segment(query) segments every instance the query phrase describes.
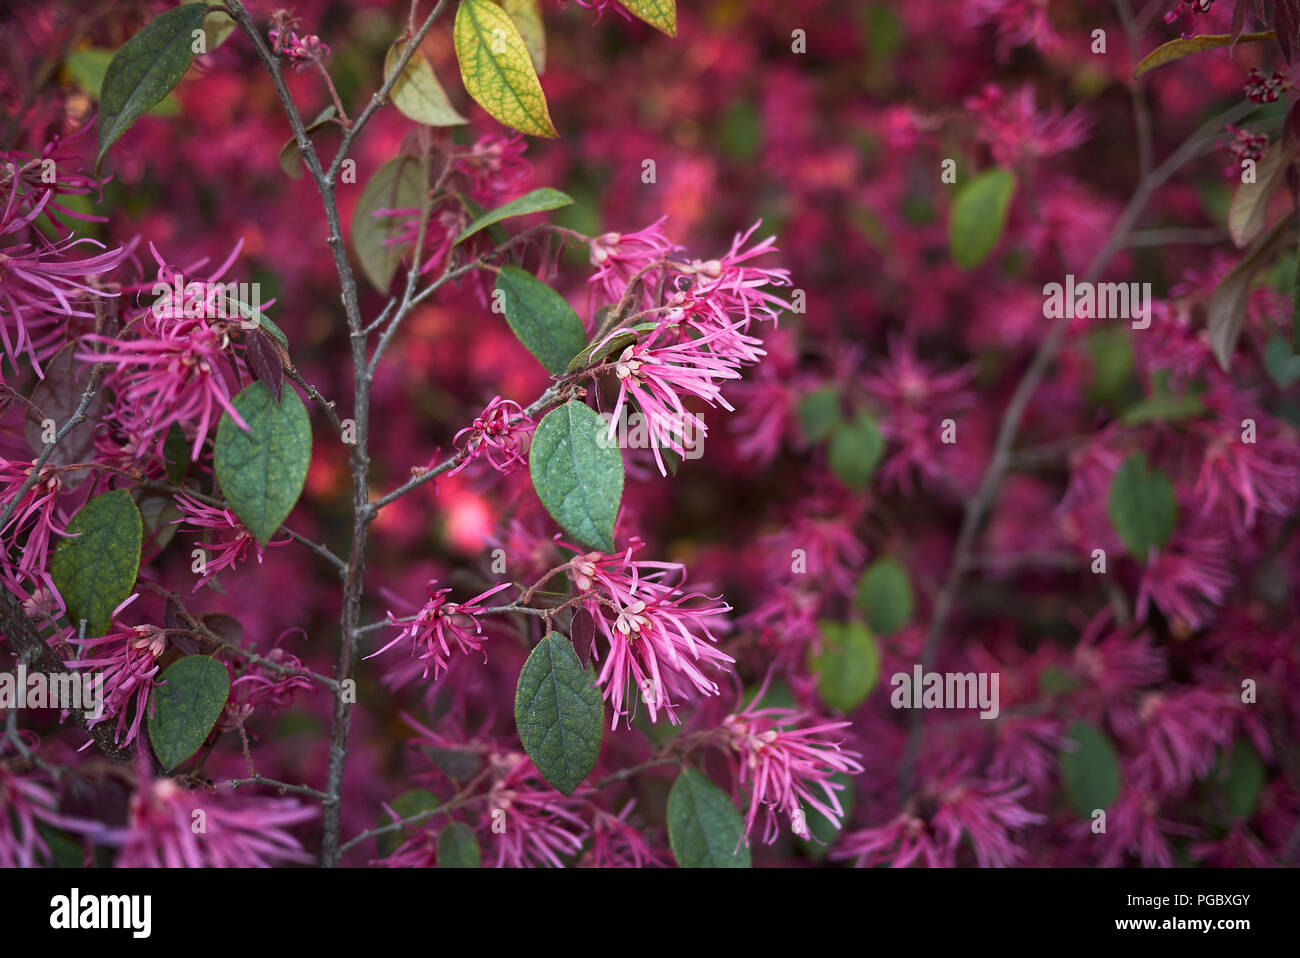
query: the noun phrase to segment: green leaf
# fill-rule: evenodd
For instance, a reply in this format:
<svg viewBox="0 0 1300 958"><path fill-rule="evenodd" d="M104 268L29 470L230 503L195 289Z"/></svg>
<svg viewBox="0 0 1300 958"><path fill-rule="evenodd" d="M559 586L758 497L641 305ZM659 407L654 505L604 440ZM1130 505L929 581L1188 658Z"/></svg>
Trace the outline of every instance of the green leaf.
<svg viewBox="0 0 1300 958"><path fill-rule="evenodd" d="M1075 691L1082 687L1081 683L1065 669L1059 666L1049 666L1040 672L1037 683L1040 696L1047 698Z"/></svg>
<svg viewBox="0 0 1300 958"><path fill-rule="evenodd" d="M861 412L854 421L841 423L834 428L828 452L828 462L832 472L854 492L861 492L866 489L883 454L884 442L874 418L869 413Z"/></svg>
<svg viewBox="0 0 1300 958"><path fill-rule="evenodd" d="M858 584L857 603L866 616L868 625L877 635L891 635L906 625L912 614L914 601L910 578L904 566L893 558L883 557L873 562L862 575Z"/></svg>
<svg viewBox="0 0 1300 958"><path fill-rule="evenodd" d="M426 789L418 788L406 792L396 797L389 805L398 817L395 819L385 813L381 824L385 825L412 817L423 812L435 809L440 804L438 798ZM388 857L411 836L411 828L405 828L380 834L376 838L378 853L381 858Z"/></svg>
<svg viewBox="0 0 1300 958"><path fill-rule="evenodd" d="M1106 809L1118 798L1121 782L1121 771L1112 745L1106 734L1088 722L1076 720L1068 727L1068 738L1078 746L1072 751L1063 749L1060 755L1060 769L1068 799L1081 817L1090 818L1094 809Z"/></svg>
<svg viewBox="0 0 1300 958"><path fill-rule="evenodd" d="M547 414L535 430L530 451L530 471L533 484L541 502L562 528L583 543L607 553L614 551L613 531L623 490L624 470L621 451L606 440L608 424L584 403L573 400Z"/></svg>
<svg viewBox="0 0 1300 958"><path fill-rule="evenodd" d="M879 676L880 658L876 643L869 630L860 622L838 623L824 619L819 625L822 641L822 650L818 655L809 650L809 668L818 675L818 693L824 703L831 708L847 713L852 712L865 700L875 686Z"/></svg>
<svg viewBox="0 0 1300 958"><path fill-rule="evenodd" d="M1300 354L1300 245L1298 245L1294 265L1292 279L1293 313L1293 325L1292 348L1293 353Z"/></svg>
<svg viewBox="0 0 1300 958"><path fill-rule="evenodd" d="M399 156L385 164L368 181L354 211L351 226L352 243L364 273L379 292L386 293L409 244L383 245L399 222L395 217L373 215L378 209L397 209L422 208L426 194L420 163L409 156Z"/></svg>
<svg viewBox="0 0 1300 958"><path fill-rule="evenodd" d="M1228 213L1228 226L1231 237L1238 248L1243 248L1256 238L1266 226L1270 200L1282 185L1296 153L1296 145L1277 141L1268 147L1258 162L1254 182L1241 182L1232 198Z"/></svg>
<svg viewBox="0 0 1300 958"><path fill-rule="evenodd" d="M419 123L438 127L464 124L468 122L452 105L422 50L416 49L403 72L390 91L391 102L407 117ZM385 82L393 74L407 44L399 41L389 49L384 66Z"/></svg>
<svg viewBox="0 0 1300 958"><path fill-rule="evenodd" d="M1178 509L1172 485L1167 477L1158 469L1149 469L1144 453L1136 453L1126 459L1114 476L1109 490L1108 511L1110 520L1131 555L1139 561L1147 561L1150 550L1162 548L1175 528Z"/></svg>
<svg viewBox="0 0 1300 958"><path fill-rule="evenodd" d="M154 691L148 723L149 738L155 754L165 769L173 769L194 754L201 746L213 729L226 703L231 688L226 666L209 656L191 655L178 660L164 671Z"/></svg>
<svg viewBox="0 0 1300 958"><path fill-rule="evenodd" d="M1172 40L1161 45L1152 51L1139 62L1134 71L1135 77L1147 71L1194 53L1229 45L1231 37L1228 33L1217 35L1203 35ZM1238 37L1237 43L1274 39L1276 35L1272 30L1254 33L1244 33Z"/></svg>
<svg viewBox="0 0 1300 958"><path fill-rule="evenodd" d="M149 23L117 52L105 73L100 100L98 152L95 167L97 173L107 151L143 113L160 102L177 85L193 58L194 31L203 29L208 7L203 3L191 3L167 10Z"/></svg>
<svg viewBox="0 0 1300 958"><path fill-rule="evenodd" d="M75 629L83 619L87 621L87 636L102 636L108 631L113 609L128 597L137 577L142 546L143 524L139 510L127 491L118 489L90 499L65 527L71 537L60 539L51 561L50 571L55 585L66 603L68 619Z"/></svg>
<svg viewBox="0 0 1300 958"><path fill-rule="evenodd" d="M667 804L667 820L670 846L680 868L751 868L750 848L740 842L744 822L729 797L703 775L691 768L684 768L671 788Z"/></svg>
<svg viewBox="0 0 1300 958"><path fill-rule="evenodd" d="M100 99L104 77L116 51L106 48L83 48L70 53L65 61L65 66L73 79L90 96L97 101ZM164 116L176 115L179 111L179 103L174 95L168 94L158 104L146 112L151 115Z"/></svg>
<svg viewBox="0 0 1300 958"><path fill-rule="evenodd" d="M240 302L234 300L233 304L238 313L246 319L255 320L255 328L260 329L276 340L287 349L289 344L287 338L281 329L268 317L262 311Z"/></svg>
<svg viewBox="0 0 1300 958"><path fill-rule="evenodd" d="M551 374L563 373L571 359L583 349L586 343L586 334L580 319L564 298L531 274L514 266L504 266L498 274L495 289L501 292L507 321L517 337Z"/></svg>
<svg viewBox="0 0 1300 958"><path fill-rule="evenodd" d="M573 204L573 199L561 191L548 187L543 187L494 209L475 219L456 238L453 245L458 244L484 228L511 217L560 208Z"/></svg>
<svg viewBox="0 0 1300 958"><path fill-rule="evenodd" d="M546 41L539 0L501 0L501 5L516 25L528 50L535 69L539 75L544 73L546 58Z"/></svg>
<svg viewBox="0 0 1300 958"><path fill-rule="evenodd" d="M1207 310L1207 326L1211 347L1222 369L1227 372L1245 318L1251 286L1257 272L1271 261L1291 220L1283 216L1267 234L1257 239L1238 264L1225 274L1212 294Z"/></svg>
<svg viewBox="0 0 1300 958"><path fill-rule="evenodd" d="M481 854L478 843L472 830L466 825L459 823L451 823L444 828L439 835L437 847L437 867L442 868L481 868Z"/></svg>
<svg viewBox="0 0 1300 958"><path fill-rule="evenodd" d="M839 401L839 390L831 385L806 394L798 403L797 416L804 434L810 443L818 443L826 439L834 427L842 420Z"/></svg>
<svg viewBox="0 0 1300 958"><path fill-rule="evenodd" d="M204 19L203 29L205 36L206 53L211 53L223 44L238 26L235 20L222 10L209 10Z"/></svg>
<svg viewBox="0 0 1300 958"><path fill-rule="evenodd" d="M978 175L959 190L954 200L949 221L949 247L954 260L962 269L974 269L984 262L996 246L1004 230L1007 212L1015 187L1014 177L1009 171L1001 168L993 168Z"/></svg>
<svg viewBox="0 0 1300 958"><path fill-rule="evenodd" d="M165 472L172 485L182 486L189 473L191 462L191 445L178 423L172 423L165 438L163 449L165 464Z"/></svg>
<svg viewBox="0 0 1300 958"><path fill-rule="evenodd" d="M297 142L296 136L291 136L279 150L279 163L283 171L292 179L300 179L302 175L302 154ZM336 107L331 104L318 114L305 128L305 132L309 134L328 123L336 114Z"/></svg>
<svg viewBox="0 0 1300 958"><path fill-rule="evenodd" d="M498 121L523 133L545 137L557 137L529 51L519 30L506 12L490 0L462 0L454 24L454 41L463 83L470 96Z"/></svg>
<svg viewBox="0 0 1300 958"><path fill-rule="evenodd" d="M301 400L292 388L284 388L282 400L278 403L264 384L258 382L246 387L233 401L233 406L250 428L244 431L226 412L221 418L215 443L214 468L221 489L231 509L261 544L265 545L291 511L302 490L311 460L312 443L309 419Z"/></svg>
<svg viewBox="0 0 1300 958"><path fill-rule="evenodd" d="M676 0L619 0L620 4L638 18L671 37L675 37L677 33L676 12Z"/></svg>
<svg viewBox="0 0 1300 958"><path fill-rule="evenodd" d="M515 700L515 721L523 747L543 777L564 795L572 794L594 767L600 752L604 711L601 690L595 686L592 675L583 668L569 639L557 633L546 635L529 656L519 676Z"/></svg>
<svg viewBox="0 0 1300 958"><path fill-rule="evenodd" d="M1270 376L1278 386L1284 389L1294 384L1300 377L1300 356L1293 353L1290 345L1282 337L1274 335L1268 340L1265 351L1265 364Z"/></svg>
<svg viewBox="0 0 1300 958"><path fill-rule="evenodd" d="M1193 393L1175 394L1162 391L1128 408L1120 418L1124 425L1133 426L1152 421L1163 422L1172 422L1195 418L1205 413L1206 409L1199 394Z"/></svg>
<svg viewBox="0 0 1300 958"><path fill-rule="evenodd" d="M636 342L640 333L657 327L658 323L648 322L626 328L606 337L604 343L595 342L588 345L569 362L565 370L566 373L571 373L599 363L609 357L622 352L628 346Z"/></svg>
<svg viewBox="0 0 1300 958"><path fill-rule="evenodd" d="M1249 818L1254 812L1267 777L1267 771L1260 757L1248 740L1238 738L1228 756L1227 774L1223 787L1227 805L1228 814L1234 818Z"/></svg>

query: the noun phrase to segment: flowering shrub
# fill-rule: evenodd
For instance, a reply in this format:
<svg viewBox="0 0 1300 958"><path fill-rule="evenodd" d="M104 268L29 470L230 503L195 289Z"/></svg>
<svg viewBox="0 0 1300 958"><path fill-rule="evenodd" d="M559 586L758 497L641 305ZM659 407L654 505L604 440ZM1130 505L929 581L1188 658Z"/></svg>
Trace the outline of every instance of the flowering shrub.
<svg viewBox="0 0 1300 958"><path fill-rule="evenodd" d="M523 867L1295 864L1300 821L1296 631L1300 305L1295 255L1300 101L1289 77L1300 40L1299 2L1156 2L758 0L677 7L673 0L303 0L292 5L121 0L93 8L19 2L5 11L9 61L0 77L0 637L0 865Z"/></svg>

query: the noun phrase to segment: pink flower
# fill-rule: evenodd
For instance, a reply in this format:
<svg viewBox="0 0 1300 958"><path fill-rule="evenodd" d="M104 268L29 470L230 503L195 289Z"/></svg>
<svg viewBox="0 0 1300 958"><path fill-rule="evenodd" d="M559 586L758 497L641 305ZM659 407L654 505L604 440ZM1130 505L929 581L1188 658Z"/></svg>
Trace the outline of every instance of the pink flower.
<svg viewBox="0 0 1300 958"><path fill-rule="evenodd" d="M1143 867L1173 868L1175 860L1167 835L1196 836L1196 829L1162 818L1159 814L1159 799L1151 795L1143 788L1125 788L1107 813L1107 831L1094 839L1100 842L1104 849L1100 861L1101 867L1119 867L1128 863L1127 856L1134 856ZM1079 840L1092 840L1094 836L1088 836L1090 822L1081 822L1072 830L1080 836Z"/></svg>
<svg viewBox="0 0 1300 958"><path fill-rule="evenodd" d="M1198 423L1193 426L1206 437L1206 445L1193 493L1201 515L1227 518L1236 537L1253 529L1259 516L1290 516L1300 501L1300 453L1294 431L1279 425L1255 410L1249 411L1262 431L1267 425L1272 435L1258 434L1253 442L1241 442L1241 417L1228 418L1226 422Z"/></svg>
<svg viewBox="0 0 1300 958"><path fill-rule="evenodd" d="M875 374L864 377L863 383L882 408L881 432L897 447L881 466L881 481L887 487L893 485L907 495L913 488L913 476L918 474L924 484L938 484L946 475L942 452L945 448L936 424L974 406L976 397L967 388L976 373L973 364L944 372L917 357L913 342L900 338L891 339L888 359Z"/></svg>
<svg viewBox="0 0 1300 958"><path fill-rule="evenodd" d="M641 832L628 822L635 801L629 801L617 815L598 809L594 809L594 819L591 831L591 846L581 860L580 865L599 868L630 868L663 867L666 861L652 849Z"/></svg>
<svg viewBox="0 0 1300 958"><path fill-rule="evenodd" d="M262 562L263 548L254 536L230 510L210 506L182 493L173 497L182 517L172 523L183 524L187 530L204 533L204 546L215 554L203 559L202 572L192 591L196 591L224 569L233 568L244 560L249 546L253 547L258 563ZM287 545L292 540L269 541L270 546Z"/></svg>
<svg viewBox="0 0 1300 958"><path fill-rule="evenodd" d="M55 784L38 764L17 750L8 735L0 735L0 868L30 868L52 864L52 854L39 829L40 825L80 830L91 825L59 814ZM35 748L28 743L22 746L29 753Z"/></svg>
<svg viewBox="0 0 1300 958"><path fill-rule="evenodd" d="M132 599L128 599L115 613L114 623L105 636L85 639L67 638L69 643L94 652L91 656L64 662L70 669L100 669L104 700L103 715L89 719L88 724L92 726L115 716L117 723L114 737L118 745L128 746L138 738L141 725L150 707L150 699L160 668L156 662L169 645L163 630L151 625L123 626L116 622L116 614Z"/></svg>
<svg viewBox="0 0 1300 958"><path fill-rule="evenodd" d="M656 346L671 327L662 322L655 330L623 350L614 366L620 387L611 416L607 439L611 441L624 421L625 406L629 400L635 400L641 414L655 459L662 475L668 475L661 450L668 449L683 457L708 434L703 420L685 408L682 396L695 396L709 404L729 410L734 409L721 395L719 382L740 378L740 360L705 348L724 334L736 330L740 324L697 338L688 338L674 345Z"/></svg>
<svg viewBox="0 0 1300 958"><path fill-rule="evenodd" d="M939 840L945 842L948 853L955 856L964 836L968 839L979 867L1007 867L1013 865L1025 852L1013 842L1011 833L1045 821L1045 816L1025 810L1019 802L1031 791L1028 785L1014 786L1006 782L978 785L958 784L943 793L931 823Z"/></svg>
<svg viewBox="0 0 1300 958"><path fill-rule="evenodd" d="M222 284L211 282L225 273L239 252L240 245L208 280L191 279L184 282L184 296L196 296L204 308L192 311L176 300L171 287L176 277L185 273L168 266L151 244L151 251L159 265L158 282L169 290L117 337L90 335L84 339L103 344L104 352L87 351L77 355L81 361L107 364L114 368L105 381L117 394L116 418L127 431L153 437L140 451L160 455L169 427L174 423L192 422L196 429L190 457L197 461L208 432L224 409L242 429L249 428L231 403L230 381L238 383L239 362L231 343L230 328L245 321L242 317L224 318L208 298L221 295Z"/></svg>
<svg viewBox="0 0 1300 958"><path fill-rule="evenodd" d="M592 285L597 303L601 305L615 304L621 300L631 279L656 264L665 263L672 254L682 249L667 238L662 227L668 218L664 216L642 230L630 233L609 232L593 239L589 251L590 263L597 268L588 281ZM641 303L643 309L654 305L650 290L643 286Z"/></svg>
<svg viewBox="0 0 1300 958"><path fill-rule="evenodd" d="M41 470L41 478L28 489L21 501L16 504L4 526L0 528L0 544L3 548L3 574L17 583L23 580L38 584L49 584L48 563L52 536L66 536L63 520L59 516L58 500L64 488L54 467L47 464ZM11 503L18 490L31 474L37 462L10 461L0 456L0 512ZM19 541L25 534L25 539L20 549ZM10 557L17 554L16 564Z"/></svg>
<svg viewBox="0 0 1300 958"><path fill-rule="evenodd" d="M495 778L486 795L487 811L473 825L484 851L485 862L490 858L494 867L565 867L560 856L574 856L581 852L588 828L575 811L585 803L584 788L570 796L561 796L538 773L533 764L523 752L492 753L489 760Z"/></svg>
<svg viewBox="0 0 1300 958"><path fill-rule="evenodd" d="M330 55L331 49L327 44L323 43L317 35L311 34L300 37L296 32L289 31L286 39L282 31L273 28L268 33L274 52L286 54L292 60L295 71L300 71Z"/></svg>
<svg viewBox="0 0 1300 958"><path fill-rule="evenodd" d="M68 260L63 257L73 248L86 244L103 248L102 244L90 239L69 238L53 242L39 238L34 242L23 242L0 249L0 343L16 370L19 354L26 354L40 375L40 362L57 349L66 338L67 328L65 320L73 317L93 319L97 313L82 303L86 297L115 298L120 294L98 288L86 279L116 269L128 251L120 248L78 260ZM0 216L0 238L26 230L44 210L53 192L47 192L26 212L20 211L15 177L4 209Z"/></svg>
<svg viewBox="0 0 1300 958"><path fill-rule="evenodd" d="M1152 602L1162 611L1177 634L1186 635L1198 630L1213 620L1216 609L1225 601L1234 580L1228 540L1218 530L1213 517L1208 517L1189 528L1179 528L1166 546L1149 561L1143 572L1135 612L1139 619L1145 618Z"/></svg>
<svg viewBox="0 0 1300 958"><path fill-rule="evenodd" d="M446 597L451 592L451 588L433 590L436 579L429 582L429 600L413 618L399 619L390 611L387 616L393 625L402 627L400 633L387 645L365 658L373 658L405 640L411 640L413 656L423 647L424 652L418 657L426 662L423 677L428 678L429 664L433 665L435 678L447 669L453 642L462 654L482 651L482 625L479 619L484 610L476 607L480 601L511 586L510 582L503 583L483 592L464 603L449 602Z"/></svg>
<svg viewBox="0 0 1300 958"><path fill-rule="evenodd" d="M1059 108L1041 111L1036 107L1034 85L1026 83L1012 94L993 84L986 84L980 94L968 97L963 105L976 118L978 138L990 147L997 165L1014 167L1034 162L1071 149L1087 139L1092 122L1078 108L1064 114Z"/></svg>
<svg viewBox="0 0 1300 958"><path fill-rule="evenodd" d="M223 727L232 728L246 721L257 708L265 706L273 713L287 708L296 692L312 692L313 682L305 675L280 672L257 662L249 662L242 674L231 682L230 699L223 712ZM296 670L305 670L304 664L298 657L279 646L278 641L263 657L271 662Z"/></svg>
<svg viewBox="0 0 1300 958"><path fill-rule="evenodd" d="M233 798L221 793L186 791L169 778L150 780L142 762L140 788L131 799L127 827L120 829L105 828L97 837L102 843L121 846L114 865L124 868L260 868L296 863L307 864L313 860L287 828L317 817L318 809L291 798Z"/></svg>
<svg viewBox="0 0 1300 958"><path fill-rule="evenodd" d="M853 860L856 867L872 867L886 864L895 868L904 868L918 862L926 867L952 867L952 847L943 847L927 827L923 820L910 812L905 811L884 825L848 833L830 853L832 859Z"/></svg>
<svg viewBox="0 0 1300 958"><path fill-rule="evenodd" d="M469 149L456 151L452 161L455 171L467 182L467 194L481 206L490 209L522 192L532 177L532 165L522 158L527 149L527 142L521 134L508 137L497 134L487 134L477 139Z"/></svg>
<svg viewBox="0 0 1300 958"><path fill-rule="evenodd" d="M1063 41L1052 28L1047 12L1048 0L972 0L967 5L967 19L973 26L988 23L996 25L998 37L997 58L1005 63L1014 47L1032 42L1043 53L1055 51Z"/></svg>
<svg viewBox="0 0 1300 958"><path fill-rule="evenodd" d="M630 727L631 713L623 707L625 699L640 696L648 707L651 722L657 721L660 708L664 709L673 725L677 723L674 698L692 694L717 695L720 687L705 675L700 666L729 667L735 660L713 646L717 641L709 626L710 620L731 610L729 605L700 593L683 593L686 571L682 564L631 560L631 553L642 544L634 539L625 552L613 557L597 552L580 554L569 562L569 576L581 593L595 592L581 603L595 621L610 647L597 681L613 708L613 729L624 715ZM600 657L593 644L593 657Z"/></svg>
<svg viewBox="0 0 1300 958"><path fill-rule="evenodd" d="M526 464L525 448L537 424L525 414L519 404L496 395L470 427L460 430L453 439L453 444L459 445L462 437L468 436L463 449L466 454L464 460L447 474L453 475L463 470L476 459L483 458L498 472L508 476L517 468Z"/></svg>
<svg viewBox="0 0 1300 958"><path fill-rule="evenodd" d="M1232 718L1232 699L1222 693L1203 688L1191 688L1184 691L1146 693L1135 707L1114 708L1111 712L1112 721L1119 736L1140 749L1131 766L1137 780L1151 790L1167 791L1181 788L1207 776L1213 767L1220 749L1231 746L1235 728Z"/></svg>
<svg viewBox="0 0 1300 958"><path fill-rule="evenodd" d="M805 818L805 806L821 814L838 829L845 813L837 794L847 786L831 780L836 773L858 774L864 771L857 752L843 749L825 734L849 726L851 722L824 722L799 729L798 725L814 718L810 713L789 708L757 707L769 684L765 682L747 708L722 720L728 743L738 756L738 781L742 786L749 782L750 800L744 835L748 837L762 808L767 811L763 842L773 844L779 833L777 814L784 812L796 834L808 840L810 834Z"/></svg>
<svg viewBox="0 0 1300 958"><path fill-rule="evenodd" d="M688 264L676 264L680 280L668 304L681 308L683 313L710 314L716 325L725 326L734 322L738 316L744 320L742 331L756 317L776 320L780 310L789 310L791 305L766 289L770 286L790 286L790 273L787 269L744 265L751 260L777 252L774 235L768 237L747 250L742 249L761 224L761 219L744 232L735 235L730 249L721 258L705 261L693 260ZM676 320L676 316L670 311L669 318Z"/></svg>

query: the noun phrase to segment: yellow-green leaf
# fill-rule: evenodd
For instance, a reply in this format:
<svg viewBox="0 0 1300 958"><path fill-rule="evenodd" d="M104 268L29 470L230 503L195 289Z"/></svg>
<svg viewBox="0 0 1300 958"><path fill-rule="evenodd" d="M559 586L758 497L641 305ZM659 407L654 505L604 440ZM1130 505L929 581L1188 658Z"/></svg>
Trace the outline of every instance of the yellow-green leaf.
<svg viewBox="0 0 1300 958"><path fill-rule="evenodd" d="M111 49L90 47L77 50L69 54L64 65L74 81L93 99L99 99L105 73L115 54ZM169 94L146 113L150 115L171 116L178 114L180 109L179 102L174 94Z"/></svg>
<svg viewBox="0 0 1300 958"><path fill-rule="evenodd" d="M390 100L405 116L420 123L432 126L446 126L463 124L469 122L453 106L437 79L427 58L421 50L416 50L390 92ZM391 47L385 60L384 71L385 80L393 76L406 44L399 42Z"/></svg>
<svg viewBox="0 0 1300 958"><path fill-rule="evenodd" d="M1180 38L1167 42L1156 48L1140 61L1134 72L1135 77L1147 71L1194 53L1229 45L1230 41L1230 34L1218 34ZM1273 30L1244 34L1238 38L1237 43L1275 39L1276 34Z"/></svg>
<svg viewBox="0 0 1300 958"><path fill-rule="evenodd" d="M454 39L463 83L470 96L498 121L523 133L545 137L557 137L543 92L527 48L518 28L508 14L491 0L462 0L455 20Z"/></svg>
<svg viewBox="0 0 1300 958"><path fill-rule="evenodd" d="M622 6L638 18L670 36L676 37L677 28L675 0L619 0Z"/></svg>
<svg viewBox="0 0 1300 958"><path fill-rule="evenodd" d="M502 6L518 28L530 55L537 73L541 74L545 71L546 49L545 35L539 0L500 0Z"/></svg>

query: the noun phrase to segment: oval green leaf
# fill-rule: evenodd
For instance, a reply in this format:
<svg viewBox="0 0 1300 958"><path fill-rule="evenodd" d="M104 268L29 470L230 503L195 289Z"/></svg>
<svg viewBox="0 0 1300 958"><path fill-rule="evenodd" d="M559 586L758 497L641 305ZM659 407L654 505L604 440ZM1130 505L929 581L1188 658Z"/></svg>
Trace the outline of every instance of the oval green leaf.
<svg viewBox="0 0 1300 958"><path fill-rule="evenodd" d="M265 545L291 511L303 488L311 457L311 429L307 413L295 390L287 387L279 404L264 384L258 382L247 387L233 401L233 405L250 429L244 430L225 412L218 427L214 456L214 468L222 491L232 510L261 544Z"/></svg>
<svg viewBox="0 0 1300 958"><path fill-rule="evenodd" d="M550 117L545 98L527 47L516 25L502 8L489 0L462 0L455 19L454 41L463 83L470 96L498 121L525 134L553 138L557 135Z"/></svg>
<svg viewBox="0 0 1300 958"><path fill-rule="evenodd" d="M442 868L481 868L481 854L478 843L472 830L466 825L459 823L452 823L443 828L439 835L437 847L437 867Z"/></svg>
<svg viewBox="0 0 1300 958"><path fill-rule="evenodd" d="M751 868L750 848L740 843L743 827L743 820L728 796L703 775L692 769L685 767L672 786L667 803L667 820L670 846L680 868Z"/></svg>
<svg viewBox="0 0 1300 958"><path fill-rule="evenodd" d="M525 195L483 214L471 222L456 238L453 245L458 244L481 230L510 217L551 210L571 205L574 199L559 190L548 187L543 187L532 191Z"/></svg>
<svg viewBox="0 0 1300 958"><path fill-rule="evenodd" d="M823 442L841 420L839 390L831 385L814 390L802 397L797 408L797 416L805 438L811 443Z"/></svg>
<svg viewBox="0 0 1300 958"><path fill-rule="evenodd" d="M532 482L541 502L562 528L583 543L607 553L614 551L613 531L618 512L624 481L624 468L620 449L604 439L609 425L581 401L573 400L547 414L535 430L529 458Z"/></svg>
<svg viewBox="0 0 1300 958"><path fill-rule="evenodd" d="M961 188L954 199L949 222L949 247L954 260L962 269L974 269L983 263L993 251L1002 235L1008 209L1015 187L1014 177L1009 171L1001 168L993 168L980 174Z"/></svg>
<svg viewBox="0 0 1300 958"><path fill-rule="evenodd" d="M1068 727L1068 737L1075 746L1072 750L1062 750L1060 757L1060 769L1068 799L1078 814L1084 818L1090 818L1094 810L1108 808L1118 796L1121 783L1121 771L1112 745L1106 734L1088 722L1076 720Z"/></svg>
<svg viewBox="0 0 1300 958"><path fill-rule="evenodd" d="M1267 770L1259 755L1249 741L1238 738L1228 756L1228 764L1223 788L1229 815L1234 818L1249 818L1255 811L1259 796L1267 778Z"/></svg>
<svg viewBox="0 0 1300 958"><path fill-rule="evenodd" d="M300 179L302 175L302 154L295 136L291 136L279 150L279 163L283 171L290 177L294 179ZM305 127L305 132L309 134L323 126L335 116L336 109L332 104L324 109L320 114Z"/></svg>
<svg viewBox="0 0 1300 958"><path fill-rule="evenodd" d="M177 661L164 671L153 693L151 713L148 718L149 739L155 754L165 769L171 770L197 752L213 729L226 703L230 688L229 675L225 665L209 656L188 656Z"/></svg>
<svg viewBox="0 0 1300 958"><path fill-rule="evenodd" d="M821 653L815 654L809 651L809 667L818 677L817 690L823 702L829 707L845 713L851 712L862 704L875 686L879 676L880 658L878 647L869 630L860 622L837 623L827 620L819 624L822 641Z"/></svg>
<svg viewBox="0 0 1300 958"><path fill-rule="evenodd" d="M495 289L501 293L507 321L517 337L552 375L563 373L571 359L585 348L586 336L581 320L563 297L531 274L515 266L504 266L498 274Z"/></svg>
<svg viewBox="0 0 1300 958"><path fill-rule="evenodd" d="M378 292L386 293L409 244L384 245L399 222L395 217L373 215L379 209L421 209L425 200L426 191L419 162L411 157L399 156L381 167L367 183L354 211L351 226L352 243L364 273Z"/></svg>
<svg viewBox="0 0 1300 958"><path fill-rule="evenodd" d="M854 492L861 492L866 489L883 454L884 442L874 417L863 411L852 422L843 422L834 427L828 451L828 463L833 473Z"/></svg>
<svg viewBox="0 0 1300 958"><path fill-rule="evenodd" d="M863 574L858 583L857 604L864 614L871 629L878 635L891 635L906 625L913 611L914 599L910 578L905 567L895 559L884 557L873 562Z"/></svg>
<svg viewBox="0 0 1300 958"><path fill-rule="evenodd" d="M543 777L563 794L570 795L594 768L600 752L604 711L601 691L594 684L592 674L583 668L569 639L557 633L549 633L529 656L519 676L515 700L515 721L523 747Z"/></svg>
<svg viewBox="0 0 1300 958"><path fill-rule="evenodd" d="M107 68L101 89L96 166L97 172L107 151L143 113L160 102L177 85L193 58L194 31L203 31L208 5L192 2L164 12L148 24L119 50Z"/></svg>
<svg viewBox="0 0 1300 958"><path fill-rule="evenodd" d="M1134 559L1145 562L1151 549L1160 549L1172 533L1176 523L1178 509L1172 485L1167 477L1158 469L1149 469L1144 453L1135 453L1125 460L1112 479L1108 502L1109 519Z"/></svg>
<svg viewBox="0 0 1300 958"><path fill-rule="evenodd" d="M452 105L422 50L416 49L401 75L391 88L390 99L400 112L416 122L432 126L448 126L464 124L468 122ZM399 42L390 48L385 60L384 69L385 81L392 76L405 48L405 42Z"/></svg>
<svg viewBox="0 0 1300 958"><path fill-rule="evenodd" d="M102 636L108 631L113 609L128 597L138 574L143 535L143 522L138 508L126 490L120 489L103 494L87 502L65 527L71 537L60 539L51 561L51 576L66 605L68 618L75 630L83 618L87 623L87 636Z"/></svg>
<svg viewBox="0 0 1300 958"><path fill-rule="evenodd" d="M98 101L101 94L105 74L116 52L114 49L88 47L70 52L65 61L65 66L72 77L90 97ZM147 115L172 116L179 112L179 103L174 95L168 94L155 106L146 111Z"/></svg>

